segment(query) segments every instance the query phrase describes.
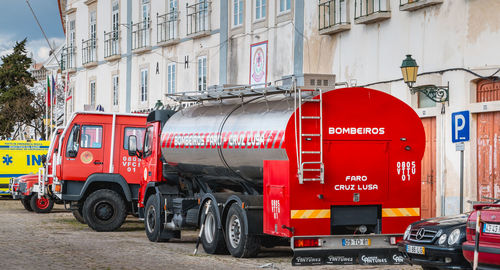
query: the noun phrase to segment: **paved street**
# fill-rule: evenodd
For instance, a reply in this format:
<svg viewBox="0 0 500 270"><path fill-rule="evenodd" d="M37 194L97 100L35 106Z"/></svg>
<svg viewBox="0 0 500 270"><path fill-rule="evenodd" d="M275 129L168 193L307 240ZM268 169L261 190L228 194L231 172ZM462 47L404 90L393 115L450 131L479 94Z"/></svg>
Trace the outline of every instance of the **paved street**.
<svg viewBox="0 0 500 270"><path fill-rule="evenodd" d="M266 264L271 265L278 269L292 269L290 263L292 252L287 248L280 248L268 249L261 253L258 258L248 259L236 259L228 255L220 255L214 256L204 253L202 247L196 257L192 255L195 244L196 232L186 232L180 241L174 241L167 243L150 243L144 234L142 222L133 217L129 216L125 225L117 232L99 233L92 231L85 225L78 223L69 212L64 211L62 206L56 205L53 212L49 214L34 214L25 210L19 201L0 199L0 234L2 245L0 252L1 269L178 269L257 269ZM363 267L357 266L337 267L323 266L321 267L295 267L295 269L419 269L418 267L402 266Z"/></svg>

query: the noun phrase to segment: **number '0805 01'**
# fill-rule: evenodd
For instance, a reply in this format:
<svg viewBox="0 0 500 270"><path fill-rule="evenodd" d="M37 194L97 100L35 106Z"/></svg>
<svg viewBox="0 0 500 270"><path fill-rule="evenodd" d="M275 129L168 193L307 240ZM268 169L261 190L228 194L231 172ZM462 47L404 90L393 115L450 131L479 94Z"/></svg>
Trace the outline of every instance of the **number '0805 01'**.
<svg viewBox="0 0 500 270"><path fill-rule="evenodd" d="M401 175L401 180L404 181L409 181L411 180L411 176L414 176L416 173L416 162L414 161L398 161L397 164L397 172L400 177Z"/></svg>

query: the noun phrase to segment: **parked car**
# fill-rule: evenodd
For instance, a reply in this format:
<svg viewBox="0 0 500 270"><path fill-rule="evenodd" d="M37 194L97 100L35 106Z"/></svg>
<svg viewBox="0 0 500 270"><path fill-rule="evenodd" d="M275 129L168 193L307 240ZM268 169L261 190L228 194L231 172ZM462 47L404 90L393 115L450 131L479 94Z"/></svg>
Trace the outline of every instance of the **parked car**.
<svg viewBox="0 0 500 270"><path fill-rule="evenodd" d="M398 243L398 248L407 263L414 265L420 265L424 269L470 269L471 265L464 257L462 253L462 244L465 240L465 231L468 214L462 214L458 215L432 218L415 222L409 225L404 234L403 240Z"/></svg>
<svg viewBox="0 0 500 270"><path fill-rule="evenodd" d="M496 203L484 204L479 204L474 206L475 211L472 212L467 221L466 238L467 241L463 243L463 253L465 257L469 262L473 263L475 243L477 215L478 211L480 211L480 227L478 253L478 265L480 269L500 269L500 203L497 201Z"/></svg>

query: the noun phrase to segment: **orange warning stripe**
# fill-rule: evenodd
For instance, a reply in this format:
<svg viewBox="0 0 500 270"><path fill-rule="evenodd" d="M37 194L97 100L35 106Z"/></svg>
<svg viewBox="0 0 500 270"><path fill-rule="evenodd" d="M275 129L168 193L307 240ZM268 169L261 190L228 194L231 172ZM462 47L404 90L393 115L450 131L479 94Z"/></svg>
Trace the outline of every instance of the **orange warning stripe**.
<svg viewBox="0 0 500 270"><path fill-rule="evenodd" d="M291 210L291 218L294 219L304 219L323 218L330 218L330 209L314 209L310 210Z"/></svg>
<svg viewBox="0 0 500 270"><path fill-rule="evenodd" d="M383 208L382 211L382 217L405 217L416 216L420 216L420 208Z"/></svg>

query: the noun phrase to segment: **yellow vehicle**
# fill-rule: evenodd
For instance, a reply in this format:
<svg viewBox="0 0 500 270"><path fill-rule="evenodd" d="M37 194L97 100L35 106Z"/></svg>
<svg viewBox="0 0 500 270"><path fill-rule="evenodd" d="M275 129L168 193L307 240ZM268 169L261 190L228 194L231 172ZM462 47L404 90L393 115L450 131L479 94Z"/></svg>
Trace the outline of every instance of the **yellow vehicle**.
<svg viewBox="0 0 500 270"><path fill-rule="evenodd" d="M0 141L0 195L10 195L9 190L9 181L11 178L32 173L37 173L39 169L43 166L42 157L45 153L46 155L51 141Z"/></svg>

